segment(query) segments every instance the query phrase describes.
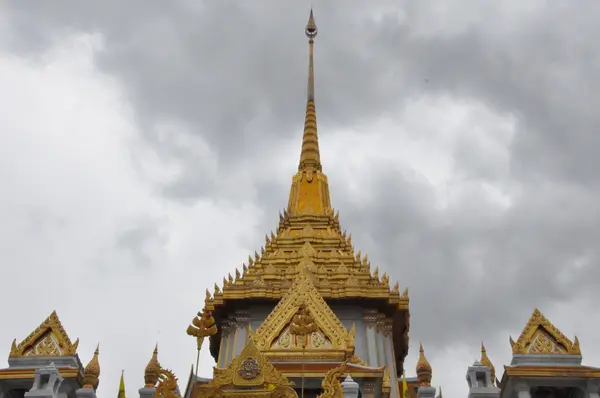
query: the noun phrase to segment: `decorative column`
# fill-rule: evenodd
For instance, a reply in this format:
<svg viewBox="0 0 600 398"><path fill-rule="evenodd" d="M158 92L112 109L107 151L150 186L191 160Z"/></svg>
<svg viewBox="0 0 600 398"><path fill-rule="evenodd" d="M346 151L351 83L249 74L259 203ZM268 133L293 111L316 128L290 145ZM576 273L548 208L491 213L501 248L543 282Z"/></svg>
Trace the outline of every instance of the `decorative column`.
<svg viewBox="0 0 600 398"><path fill-rule="evenodd" d="M238 334L238 327L235 315L229 316L230 331L228 341L228 345L229 349L228 350L227 361L225 366L229 365L232 361L232 359L236 356L237 344L236 345Z"/></svg>
<svg viewBox="0 0 600 398"><path fill-rule="evenodd" d="M390 369L391 395L393 397L400 397L400 392L398 384L398 372L396 366L395 357L393 347L392 338L393 324L392 319L386 318L383 327L383 339L385 355L385 362L386 366Z"/></svg>
<svg viewBox="0 0 600 398"><path fill-rule="evenodd" d="M218 368L226 368L227 364L227 360L229 348L228 342L230 333L230 324L228 320L224 320L221 324L220 328L221 330L221 338L219 354L218 363Z"/></svg>
<svg viewBox="0 0 600 398"><path fill-rule="evenodd" d="M250 319L248 311L236 311L234 316L236 325L235 342L235 347L234 356L239 355L246 344L248 340L249 332L249 321Z"/></svg>
<svg viewBox="0 0 600 398"><path fill-rule="evenodd" d="M379 313L377 314L376 335L377 355L378 357L377 366L382 366L386 365L385 352L384 338L383 334L385 322L385 314Z"/></svg>
<svg viewBox="0 0 600 398"><path fill-rule="evenodd" d="M368 355L367 361L370 366L377 366L377 356L376 335L377 315L377 311L369 309L365 311L363 318L365 323L367 343Z"/></svg>

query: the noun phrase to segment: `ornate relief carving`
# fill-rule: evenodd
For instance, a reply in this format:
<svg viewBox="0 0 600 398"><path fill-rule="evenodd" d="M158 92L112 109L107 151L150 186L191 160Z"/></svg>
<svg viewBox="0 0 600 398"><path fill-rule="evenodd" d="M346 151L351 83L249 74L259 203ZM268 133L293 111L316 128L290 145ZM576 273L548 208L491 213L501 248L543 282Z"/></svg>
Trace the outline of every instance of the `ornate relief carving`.
<svg viewBox="0 0 600 398"><path fill-rule="evenodd" d="M366 325L369 326L376 326L378 318L377 310L376 310L369 309L364 311L363 319Z"/></svg>
<svg viewBox="0 0 600 398"><path fill-rule="evenodd" d="M299 266L298 274L291 287L286 294L279 302L256 332L256 345L262 351L271 349L274 344L286 343L287 338L283 333L286 328L292 327L293 322L311 320L311 335L320 330L324 338L330 342L332 348L342 350L353 350L353 347L348 347L347 340L348 333L344 327L320 294L314 284L307 262L311 261L305 257L303 262L304 266ZM284 338L276 342L280 335ZM319 341L319 337L315 337L313 341Z"/></svg>
<svg viewBox="0 0 600 398"><path fill-rule="evenodd" d="M158 379L159 381L155 391L154 398L180 398L180 396L177 391L178 391L177 378L171 370L160 368Z"/></svg>
<svg viewBox="0 0 600 398"><path fill-rule="evenodd" d="M78 339L72 344L55 311L53 311L47 319L26 338L18 345L14 339L9 356L10 357L37 356L68 356L76 354L79 341Z"/></svg>
<svg viewBox="0 0 600 398"><path fill-rule="evenodd" d="M343 389L340 380L341 377L345 374L348 364L349 363L345 362L338 367L332 369L328 371L325 377L322 382L322 388L325 391L316 398L343 398Z"/></svg>
<svg viewBox="0 0 600 398"><path fill-rule="evenodd" d="M307 342L303 349L309 350L318 350L332 347L328 338L319 330L312 332L306 336L295 336L290 330L290 326L288 326L274 342L270 348L275 350L280 349L292 350L295 349L302 349L303 347L303 342Z"/></svg>
<svg viewBox="0 0 600 398"><path fill-rule="evenodd" d="M576 336L573 343L565 336L536 308L516 343L511 336L509 340L512 347L513 354L562 354L581 355L578 338Z"/></svg>
<svg viewBox="0 0 600 398"><path fill-rule="evenodd" d="M542 332L538 331L531 344L528 351L529 354L566 354L565 350L560 347L553 341Z"/></svg>
<svg viewBox="0 0 600 398"><path fill-rule="evenodd" d="M246 380L251 380L255 379L259 375L261 371L260 366L257 360L253 357L249 357L242 361L239 369L238 370L238 375Z"/></svg>
<svg viewBox="0 0 600 398"><path fill-rule="evenodd" d="M196 337L197 341L197 349L200 350L203 342L206 337L214 335L217 333L217 328L215 320L212 315L211 311L204 309L202 312L198 313L196 317L192 320L192 324L188 326L186 333L191 336Z"/></svg>
<svg viewBox="0 0 600 398"><path fill-rule="evenodd" d="M226 397L241 396L243 389L245 396L294 398L298 396L292 388L293 384L272 365L257 348L252 338L248 342L238 357L234 358L228 368L224 369L215 368L212 381L200 387L199 397Z"/></svg>

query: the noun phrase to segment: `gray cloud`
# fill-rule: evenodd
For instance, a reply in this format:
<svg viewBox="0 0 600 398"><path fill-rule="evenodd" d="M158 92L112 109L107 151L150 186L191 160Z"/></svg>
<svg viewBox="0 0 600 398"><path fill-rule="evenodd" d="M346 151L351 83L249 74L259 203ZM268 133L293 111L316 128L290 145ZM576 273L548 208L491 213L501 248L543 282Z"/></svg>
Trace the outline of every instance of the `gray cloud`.
<svg viewBox="0 0 600 398"><path fill-rule="evenodd" d="M334 206L340 210L342 226L353 233L355 247L369 254L370 261L410 288L412 302L411 341L423 340L434 364L448 346L472 345L476 356L478 340L487 339L490 352L507 351L506 334L517 334L535 305L548 312L584 296L588 303L599 298L595 291L600 235L600 193L596 156L599 146L597 106L600 102L600 53L596 41L600 8L593 0L569 4L453 1L442 4L408 0L401 3L382 1L367 10L361 1L315 3L319 35L316 48L317 114L322 140L335 132L336 140L345 140L344 130L366 146L376 134L383 134L386 152L398 152L412 140L424 140L426 149L449 142L446 153L452 161L450 188L454 196L449 205L438 205L443 188L423 176L424 172L400 159L383 159L373 150L358 171L349 173L347 163L327 161L333 154L322 151L325 170L329 175ZM14 0L6 10L12 35L4 42L6 52L32 60L55 41L74 32L100 32L105 47L94 55L97 68L120 83L146 145L178 172L152 187L152 193L184 215L200 201L226 202L239 209L252 202L254 237L235 238L250 253L263 244L263 233L276 227L277 210L285 206L299 144L303 115L306 71L304 27L308 6L262 1L251 4L221 1L160 3L155 1L105 2L98 6L74 1L47 2L31 5ZM453 139L439 109L431 105L408 121L404 112L422 98L445 98L463 108L474 104L514 123L512 136L503 141L503 126L474 116L460 126L466 133L474 130L495 142L488 145L468 134ZM158 233L160 222L114 230L118 249L130 251L141 264L175 238ZM391 118L398 128L423 122L421 135L401 139L399 131L376 131L372 128L381 118ZM204 289L220 279L221 272L213 271L191 295L200 307ZM510 193L509 204L499 205L488 192L489 187ZM31 223L55 224L52 214L32 213ZM364 148L332 143L347 151L348 159L359 155ZM426 151L415 156L425 163L435 163L435 156ZM462 379L446 390L465 393ZM443 376L449 369L438 369L436 375L446 384L454 382ZM191 230L206 233L207 226L202 219ZM583 330L592 338L593 324ZM280 157L276 152L296 148Z"/></svg>

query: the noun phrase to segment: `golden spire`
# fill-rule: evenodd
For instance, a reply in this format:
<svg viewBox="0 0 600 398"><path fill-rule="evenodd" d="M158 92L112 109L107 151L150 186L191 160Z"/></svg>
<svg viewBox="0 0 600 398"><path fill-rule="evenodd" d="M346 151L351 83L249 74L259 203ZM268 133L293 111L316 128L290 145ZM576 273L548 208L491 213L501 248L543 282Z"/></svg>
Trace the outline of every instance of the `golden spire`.
<svg viewBox="0 0 600 398"><path fill-rule="evenodd" d="M487 355L485 347L482 341L481 348L481 356L480 363L485 366L489 367L491 371L491 381L493 385L495 382L495 368L494 366Z"/></svg>
<svg viewBox="0 0 600 398"><path fill-rule="evenodd" d="M301 157L300 159L299 170L312 169L317 170L321 170L320 158L317 133L316 116L314 97L314 64L313 60L314 48L314 39L317 35L318 31L314 19L312 8L311 8L309 20L305 29L305 33L309 40L309 69L307 91L307 100L305 121Z"/></svg>
<svg viewBox="0 0 600 398"><path fill-rule="evenodd" d="M419 359L416 366L416 370L417 376L421 386L429 386L431 381L432 375L432 368L425 356L423 347L421 342L419 352Z"/></svg>
<svg viewBox="0 0 600 398"><path fill-rule="evenodd" d="M118 394L118 398L126 398L125 390L124 375L124 370L122 370L122 374L121 375L119 389Z"/></svg>
<svg viewBox="0 0 600 398"><path fill-rule="evenodd" d="M156 344L152 357L145 369L144 379L146 388L150 388L155 387L158 381L158 378L161 367L159 363L157 358L158 352L158 344Z"/></svg>
<svg viewBox="0 0 600 398"><path fill-rule="evenodd" d="M304 215L328 215L332 213L327 178L322 172L318 140L315 104L314 83L314 40L318 31L314 19L312 8L311 10L308 23L304 31L309 40L309 67L307 91L307 101L302 146L298 172L293 179L288 208L289 214L293 216Z"/></svg>
<svg viewBox="0 0 600 398"><path fill-rule="evenodd" d="M95 351L92 359L87 365L84 370L83 383L83 388L92 388L96 389L99 383L100 367L98 358L99 352L99 344L98 344Z"/></svg>

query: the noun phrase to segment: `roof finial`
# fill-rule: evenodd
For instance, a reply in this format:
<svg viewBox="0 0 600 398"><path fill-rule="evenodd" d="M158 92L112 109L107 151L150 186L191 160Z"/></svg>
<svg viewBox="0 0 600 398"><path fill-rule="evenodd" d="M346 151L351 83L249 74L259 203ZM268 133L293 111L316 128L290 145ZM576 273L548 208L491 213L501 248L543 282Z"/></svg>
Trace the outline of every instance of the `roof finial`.
<svg viewBox="0 0 600 398"><path fill-rule="evenodd" d="M98 343L92 359L84 369L83 384L83 388L90 388L97 389L99 382L100 371L100 367L98 358L99 354L99 343Z"/></svg>
<svg viewBox="0 0 600 398"><path fill-rule="evenodd" d="M309 39L309 68L307 92L307 101L303 139L301 156L299 170L310 168L321 171L321 166L317 134L316 113L314 99L314 65L313 61L314 45L314 38L317 36L318 30L314 20L313 12L311 7L309 19L304 32Z"/></svg>
<svg viewBox="0 0 600 398"><path fill-rule="evenodd" d="M146 388L151 388L155 387L158 381L158 375L160 371L161 367L159 362L157 358L158 352L158 344L157 342L151 358L145 369L144 379Z"/></svg>
<svg viewBox="0 0 600 398"><path fill-rule="evenodd" d="M309 75L308 80L307 101L314 101L314 81L313 58L313 52L314 38L318 35L318 30L314 20L313 11L311 7L310 13L309 20L305 29L305 33L309 40Z"/></svg>
<svg viewBox="0 0 600 398"><path fill-rule="evenodd" d="M432 368L428 360L426 359L422 343L420 343L419 354L419 358L417 363L416 370L417 376L421 386L430 386L432 375Z"/></svg>
<svg viewBox="0 0 600 398"><path fill-rule="evenodd" d="M491 383L494 384L495 380L495 368L494 366L487 355L486 349L483 342L481 344L481 357L480 362L481 364L490 368L491 378Z"/></svg>

